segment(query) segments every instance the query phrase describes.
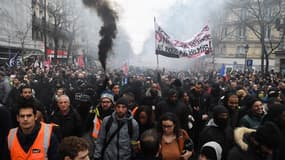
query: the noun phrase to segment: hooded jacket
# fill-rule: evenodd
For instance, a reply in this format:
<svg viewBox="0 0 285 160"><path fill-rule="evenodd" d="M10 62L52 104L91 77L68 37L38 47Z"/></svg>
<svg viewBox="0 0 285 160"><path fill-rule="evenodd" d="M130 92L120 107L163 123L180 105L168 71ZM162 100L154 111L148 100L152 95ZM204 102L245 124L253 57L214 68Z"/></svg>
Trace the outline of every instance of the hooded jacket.
<svg viewBox="0 0 285 160"><path fill-rule="evenodd" d="M255 152L249 140L250 138L250 134L254 132L256 132L256 130L243 127L239 128L237 128L234 132L234 139L236 144L230 151L228 155L227 159L232 160L266 160L266 158Z"/></svg>
<svg viewBox="0 0 285 160"><path fill-rule="evenodd" d="M95 141L95 146L94 159L115 160L130 160L132 155L132 150L131 141L135 141L138 139L139 133L139 128L138 124L131 114L131 113L132 112L128 111L127 115L124 119L118 120L116 116L116 112L113 112L112 115L111 115L104 118L100 129L98 138L96 142ZM116 131L119 125L119 123L124 123L122 127L118 132L112 139L105 150L104 154L101 153L104 146L105 139L109 139L112 134ZM113 121L109 129L108 134L106 131L106 126L110 116L114 117L113 118ZM132 130L132 135L130 138L128 131L128 120L132 121L132 125L133 132Z"/></svg>
<svg viewBox="0 0 285 160"><path fill-rule="evenodd" d="M202 131L199 136L199 144L198 149L200 150L202 146L203 145L208 142L210 141L214 141L220 144L223 150L223 154L222 159L225 159L226 155L227 156L229 148L231 148L232 147L233 135L231 127L228 125L225 129L221 128L215 123L213 119L210 119L207 125Z"/></svg>
<svg viewBox="0 0 285 160"><path fill-rule="evenodd" d="M215 141L211 141L206 143L202 146L202 150L205 146L206 147L212 148L215 152L217 159L215 160L221 160L222 156L222 149L220 145L216 142Z"/></svg>

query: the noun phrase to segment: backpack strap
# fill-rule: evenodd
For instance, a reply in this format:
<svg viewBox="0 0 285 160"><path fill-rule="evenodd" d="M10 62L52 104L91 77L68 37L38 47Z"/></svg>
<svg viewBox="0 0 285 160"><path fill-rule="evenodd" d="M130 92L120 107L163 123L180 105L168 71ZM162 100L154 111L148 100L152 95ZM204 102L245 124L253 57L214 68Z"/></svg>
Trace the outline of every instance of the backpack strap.
<svg viewBox="0 0 285 160"><path fill-rule="evenodd" d="M104 157L104 154L106 149L112 140L115 136L116 134L117 136L117 134L126 122L122 122L124 123L121 123L118 127L110 136L108 140L107 141L107 137L106 137L104 141L104 145L101 152L101 156ZM107 134L105 135L107 136Z"/></svg>
<svg viewBox="0 0 285 160"><path fill-rule="evenodd" d="M105 127L106 135L105 133L106 137L108 133L113 122L113 118L111 114L110 117L107 122Z"/></svg>
<svg viewBox="0 0 285 160"><path fill-rule="evenodd" d="M132 119L130 119L130 121L129 119L127 123L128 127L128 133L130 138L132 138L133 130L133 126ZM106 135L107 135L113 122L113 118L111 115L107 122L105 127Z"/></svg>
<svg viewBox="0 0 285 160"><path fill-rule="evenodd" d="M129 119L127 123L128 127L128 132L130 139L132 139L133 131L133 126L132 119Z"/></svg>

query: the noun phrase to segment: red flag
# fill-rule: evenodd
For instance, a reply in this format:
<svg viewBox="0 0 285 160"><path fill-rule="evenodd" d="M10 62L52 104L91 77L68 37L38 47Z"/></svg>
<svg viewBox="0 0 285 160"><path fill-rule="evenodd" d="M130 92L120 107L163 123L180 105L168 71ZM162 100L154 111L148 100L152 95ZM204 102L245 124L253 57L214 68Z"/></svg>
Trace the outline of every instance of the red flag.
<svg viewBox="0 0 285 160"><path fill-rule="evenodd" d="M79 55L77 59L77 63L80 67L84 67L84 63L83 56L82 54L80 55Z"/></svg>
<svg viewBox="0 0 285 160"><path fill-rule="evenodd" d="M125 76L129 75L128 74L128 64L126 63L124 63L122 69Z"/></svg>
<svg viewBox="0 0 285 160"><path fill-rule="evenodd" d="M47 57L49 58L45 61L44 60L44 65L45 67L50 68L51 62L51 57Z"/></svg>

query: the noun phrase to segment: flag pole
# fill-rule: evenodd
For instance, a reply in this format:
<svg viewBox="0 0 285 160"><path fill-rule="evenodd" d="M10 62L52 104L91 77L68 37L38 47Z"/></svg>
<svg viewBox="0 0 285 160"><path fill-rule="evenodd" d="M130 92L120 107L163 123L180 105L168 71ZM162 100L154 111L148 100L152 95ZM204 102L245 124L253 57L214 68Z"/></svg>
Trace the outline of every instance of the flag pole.
<svg viewBox="0 0 285 160"><path fill-rule="evenodd" d="M156 48L157 44L156 39L156 33L154 34L155 38L154 36L155 40L155 51L157 62L157 71L159 68L159 56L157 52L156 54ZM156 19L154 16L154 23L155 33L156 31Z"/></svg>
<svg viewBox="0 0 285 160"><path fill-rule="evenodd" d="M160 55L156 54L157 60L157 71L159 68L159 60L158 56Z"/></svg>

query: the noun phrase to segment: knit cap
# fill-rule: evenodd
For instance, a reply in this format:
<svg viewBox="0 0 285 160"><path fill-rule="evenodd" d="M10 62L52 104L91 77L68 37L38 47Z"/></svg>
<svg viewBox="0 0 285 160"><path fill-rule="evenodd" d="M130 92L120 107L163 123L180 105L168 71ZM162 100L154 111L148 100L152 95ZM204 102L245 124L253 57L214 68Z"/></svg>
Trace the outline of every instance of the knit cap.
<svg viewBox="0 0 285 160"><path fill-rule="evenodd" d="M103 92L100 97L100 99L106 98L110 99L113 104L114 104L114 97L112 93L108 92Z"/></svg>
<svg viewBox="0 0 285 160"><path fill-rule="evenodd" d="M126 106L129 107L128 103L129 105L129 103L128 99L124 97L119 98L116 102L116 106L117 105L121 104Z"/></svg>

